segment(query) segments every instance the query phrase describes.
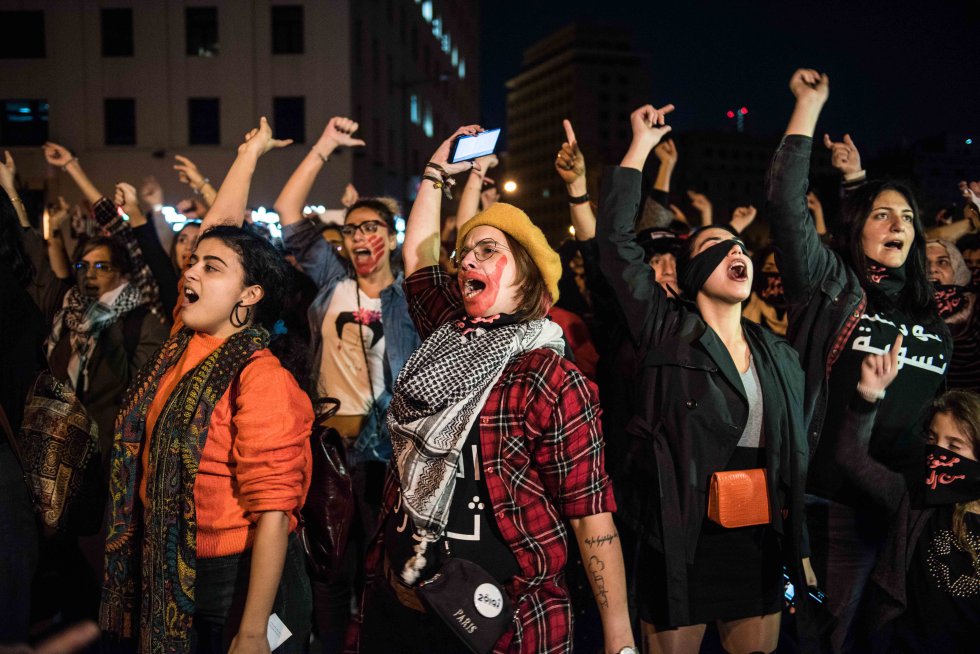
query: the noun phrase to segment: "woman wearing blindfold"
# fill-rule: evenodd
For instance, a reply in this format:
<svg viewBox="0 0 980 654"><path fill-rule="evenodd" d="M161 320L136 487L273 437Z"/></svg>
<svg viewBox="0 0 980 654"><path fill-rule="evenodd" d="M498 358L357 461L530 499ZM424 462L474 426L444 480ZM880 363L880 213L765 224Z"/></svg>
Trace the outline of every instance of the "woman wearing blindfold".
<svg viewBox="0 0 980 654"><path fill-rule="evenodd" d="M628 450L622 484L617 487L621 518L639 540L632 573L647 652L698 652L707 623L716 623L727 652L770 652L776 650L782 604L782 569L785 564L796 587L816 584L804 558L803 491L806 463L806 442L803 427L803 374L796 354L787 342L741 317L742 304L751 294L754 268L742 242L725 227L709 226L691 235L678 254L677 279L685 301L674 298L660 286L635 239L633 223L643 196L641 172L648 155L670 128L663 122L672 105L656 109L648 105L632 113L633 141L621 164L604 174L597 233L602 269L615 291L639 351L640 407L623 434L608 434ZM747 494L753 512L728 512L734 488Z"/></svg>

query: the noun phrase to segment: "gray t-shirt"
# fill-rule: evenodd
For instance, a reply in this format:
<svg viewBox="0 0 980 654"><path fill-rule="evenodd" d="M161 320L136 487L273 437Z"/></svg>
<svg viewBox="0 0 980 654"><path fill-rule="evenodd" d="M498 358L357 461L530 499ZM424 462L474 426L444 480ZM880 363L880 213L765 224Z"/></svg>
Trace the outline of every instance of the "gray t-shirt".
<svg viewBox="0 0 980 654"><path fill-rule="evenodd" d="M740 372L740 377L747 397L749 408L748 418L742 434L737 444L740 447L758 448L764 446L764 441L762 429L763 425L763 408L764 403L758 375L753 357L751 357L749 369L745 373Z"/></svg>

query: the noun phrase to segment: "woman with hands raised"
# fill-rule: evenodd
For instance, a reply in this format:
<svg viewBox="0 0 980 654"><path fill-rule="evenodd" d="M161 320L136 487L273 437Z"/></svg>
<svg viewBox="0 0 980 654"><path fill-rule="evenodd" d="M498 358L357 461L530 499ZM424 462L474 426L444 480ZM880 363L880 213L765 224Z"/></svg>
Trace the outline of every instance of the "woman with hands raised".
<svg viewBox="0 0 980 654"><path fill-rule="evenodd" d="M604 469L597 391L575 366L564 358L561 329L545 317L558 295L559 257L525 213L501 201L468 220L460 216L456 248L457 275L453 278L439 267L441 203L454 175L480 166L477 162L448 163L453 139L482 131L473 124L462 128L441 144L428 162L408 223L404 246L405 288L412 317L425 341L403 368L387 418L394 447L394 464L389 470L380 531L367 560L369 577L358 635L360 652L461 652L465 648L449 619L444 625L433 612L423 613L415 586L436 574L454 556L480 566L514 608L477 652L569 652L572 645L569 596L563 580L571 529L584 559L603 625L606 653L635 652L627 608L620 541L612 520L612 488Z"/></svg>
<svg viewBox="0 0 980 654"><path fill-rule="evenodd" d="M402 289L402 275L393 266L392 255L397 246L395 226L396 204L388 198L359 197L347 207L340 231L346 258L321 237L321 229L303 216L303 208L317 176L338 148L364 147L364 141L355 136L360 125L350 118L334 116L286 183L275 203L283 229L284 246L319 289L308 311L310 331L310 377L306 382L308 392L313 398L331 397L340 400L339 410L327 423L339 432L345 445L357 502L351 542L338 575L329 581L314 580L318 628L329 649L338 648L350 617L351 594L356 594L355 580L360 579L366 542L376 530L384 468L391 456L391 441L382 418L391 400L393 383L419 342Z"/></svg>
<svg viewBox="0 0 980 654"><path fill-rule="evenodd" d="M789 83L796 102L783 139L774 156L767 179L767 213L789 315L789 339L799 353L806 373L805 418L811 456L807 512L815 570L825 585L831 611L838 619L830 641L835 652L864 650L854 625L875 560L888 528L883 515L870 504L867 493L839 474L830 443L847 436L842 430L843 410L851 401L866 353L884 351L899 333L906 334L899 375L877 410L871 436L871 457L895 472L914 475L921 465L920 429L923 410L941 387L952 350L948 329L939 317L926 271L924 231L911 190L895 181L868 181L849 193L843 205L834 250L824 248L806 204L809 164L817 120L829 96L829 77L809 68L795 71ZM830 144L836 164L845 171L860 167L853 142L848 138L841 144Z"/></svg>
<svg viewBox="0 0 980 654"><path fill-rule="evenodd" d="M647 157L671 127L664 122L674 105L657 108L647 104L631 114L633 140L620 166L605 171L597 230L601 266L623 309L641 360L638 408L626 431L626 463L619 490L620 516L636 534L640 545L632 571L646 652L698 652L707 622L716 622L727 652L773 652L778 642L784 565L799 588L810 576L804 543L803 488L806 471L806 443L802 425L803 373L789 344L741 317L741 304L750 294L754 269L742 243L728 227L706 226L689 236L679 256L678 280L687 302L672 299L658 284L633 237L632 223L642 197L642 171ZM726 517L708 511L709 502L721 506L733 491L724 480L755 478L747 492L759 509L755 514Z"/></svg>

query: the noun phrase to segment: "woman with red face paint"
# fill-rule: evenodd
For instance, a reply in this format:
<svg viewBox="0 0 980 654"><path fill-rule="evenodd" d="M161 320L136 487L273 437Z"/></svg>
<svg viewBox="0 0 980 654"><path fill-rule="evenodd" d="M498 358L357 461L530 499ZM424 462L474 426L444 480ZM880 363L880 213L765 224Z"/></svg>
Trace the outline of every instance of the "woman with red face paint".
<svg viewBox="0 0 980 654"><path fill-rule="evenodd" d="M349 118L334 117L285 185L275 204L282 225L284 246L319 289L308 313L311 333L309 394L314 398L333 397L340 401L339 411L328 423L343 436L358 504L351 542L339 576L328 584L316 582L318 627L329 652L338 648L350 616L350 599L367 539L375 532L385 465L391 456L391 442L382 418L391 399L392 387L404 364L419 343L402 288L402 275L393 268L391 256L397 246L395 226L396 203L382 198L360 198L347 208L341 231L346 258L322 238L317 225L303 217L303 207L319 172L338 147L362 147L365 142L353 136L359 125Z"/></svg>
<svg viewBox="0 0 980 654"><path fill-rule="evenodd" d="M620 542L610 513L615 507L604 459L596 388L563 355L562 330L544 317L557 296L561 264L540 230L518 208L499 202L458 226L455 279L439 267L439 219L443 194L453 175L471 169L472 163L449 164L448 157L454 137L480 131L474 126L462 128L440 145L428 164L409 220L403 252L407 276L405 287L413 319L425 341L404 367L387 418L395 456L389 469L380 528L368 558L361 624L351 632L349 646L362 652L469 652L453 620L441 621L416 588L458 559L482 568L491 595L509 601L513 615L477 605L471 589L462 611L498 619L497 629L478 651L535 653L572 651L570 602L563 578L569 547L566 523L570 524L587 568L603 623L606 652L634 652L627 608ZM465 580L446 572L448 583L465 584Z"/></svg>
<svg viewBox="0 0 980 654"><path fill-rule="evenodd" d="M675 300L657 283L632 228L642 197L642 170L649 154L670 129L663 121L674 105L656 109L647 104L631 114L633 141L620 166L605 171L596 234L602 270L615 292L638 350L639 394L636 413L627 427L626 459L621 484L616 480L621 517L638 538L633 577L646 652L697 653L708 622L716 623L726 652L773 652L777 646L783 597L783 565L797 587L816 584L806 558L803 495L806 467L806 441L802 426L803 372L789 343L741 316L741 308L752 289L753 267L742 243L728 227L707 226L691 234L680 252L677 279L686 301ZM733 491L758 509L750 515L729 516L708 506L724 507ZM749 488L731 489L724 481L756 480Z"/></svg>
<svg viewBox="0 0 980 654"><path fill-rule="evenodd" d="M829 95L829 76L804 68L793 73L789 86L797 102L768 172L766 209L789 316L788 337L799 354L806 374L804 417L812 460L807 481L807 516L815 570L825 585L829 609L838 620L830 637L833 652L865 651L858 622L865 588L889 525L874 500L839 473L833 454L838 440L851 437L841 427L844 411L853 397L865 354L885 352L900 332L905 337L897 377L876 412L871 441L871 456L892 470L910 477L917 475L922 458L920 434L923 411L942 387L952 354L952 339L938 312L926 266L926 239L915 200L908 186L894 181L870 181L850 191L842 206L832 250L823 246L807 206L806 194L815 126ZM837 159L846 158L853 167L855 152L844 152L827 139Z"/></svg>

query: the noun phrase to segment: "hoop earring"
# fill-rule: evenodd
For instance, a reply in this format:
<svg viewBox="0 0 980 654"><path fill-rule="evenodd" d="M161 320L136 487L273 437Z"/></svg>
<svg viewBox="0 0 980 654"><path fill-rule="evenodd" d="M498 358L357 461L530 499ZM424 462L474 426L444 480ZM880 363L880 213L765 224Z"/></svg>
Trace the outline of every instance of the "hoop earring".
<svg viewBox="0 0 980 654"><path fill-rule="evenodd" d="M239 328L246 326L251 321L252 313L252 306L245 307L246 311L245 318L243 319L239 317L239 309L243 307L240 301L235 304L233 309L229 318L230 322L234 327Z"/></svg>

